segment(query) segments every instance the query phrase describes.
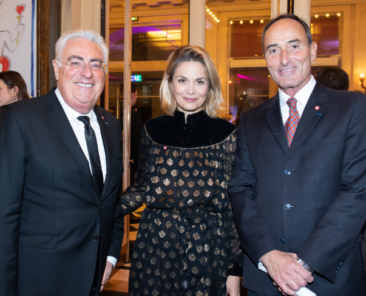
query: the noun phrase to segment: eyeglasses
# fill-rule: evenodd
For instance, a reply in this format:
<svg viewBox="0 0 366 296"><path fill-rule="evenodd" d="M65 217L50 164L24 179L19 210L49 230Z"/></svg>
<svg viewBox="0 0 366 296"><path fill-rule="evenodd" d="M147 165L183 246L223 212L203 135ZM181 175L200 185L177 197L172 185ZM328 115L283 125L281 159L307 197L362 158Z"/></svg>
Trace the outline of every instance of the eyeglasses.
<svg viewBox="0 0 366 296"><path fill-rule="evenodd" d="M80 71L85 69L85 67L86 63L84 61L77 58L71 58L66 62L65 62L58 60L57 61L69 66L74 70ZM107 66L106 64L101 62L102 61L95 60L97 61L92 61L88 63L90 67L90 69L94 72L99 72L106 73L107 71Z"/></svg>

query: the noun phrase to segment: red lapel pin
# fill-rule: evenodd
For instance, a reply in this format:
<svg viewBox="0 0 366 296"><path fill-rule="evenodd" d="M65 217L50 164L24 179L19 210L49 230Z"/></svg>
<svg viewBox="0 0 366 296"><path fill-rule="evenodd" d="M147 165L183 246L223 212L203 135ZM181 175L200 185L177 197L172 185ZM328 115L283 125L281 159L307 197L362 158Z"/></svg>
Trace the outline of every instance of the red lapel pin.
<svg viewBox="0 0 366 296"><path fill-rule="evenodd" d="M314 109L318 111L320 108L319 106L316 106Z"/></svg>

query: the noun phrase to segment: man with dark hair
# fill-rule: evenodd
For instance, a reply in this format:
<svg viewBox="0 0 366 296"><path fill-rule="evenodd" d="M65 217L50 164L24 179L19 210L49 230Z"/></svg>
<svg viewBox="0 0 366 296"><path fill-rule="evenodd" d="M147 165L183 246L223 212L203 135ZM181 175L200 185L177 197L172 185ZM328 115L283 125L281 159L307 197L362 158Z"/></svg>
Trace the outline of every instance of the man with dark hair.
<svg viewBox="0 0 366 296"><path fill-rule="evenodd" d="M263 41L263 50L270 75L279 87L278 94L265 103L250 110L241 116L234 167L229 185L229 193L232 203L234 218L241 237L241 243L246 253L244 267L243 284L249 291L249 295L295 295L299 289L306 286L320 296L366 295L366 279L362 254L362 237L361 230L366 218L366 96L358 93L334 91L316 82L311 73L311 62L316 59L317 44L312 41L309 27L295 15L285 14L269 22L264 28Z"/></svg>
<svg viewBox="0 0 366 296"><path fill-rule="evenodd" d="M321 67L317 72L315 77L317 82L319 82L323 85L329 88L337 90L348 90L349 86L349 79L348 75L344 70L337 67Z"/></svg>
<svg viewBox="0 0 366 296"><path fill-rule="evenodd" d="M135 83L131 83L131 134L130 157L133 162L130 163L130 183L133 184L137 170L138 165L139 145L142 125L141 121L141 117L140 113L136 110L137 108L135 107L137 99L137 88ZM123 94L123 83L120 86L120 93ZM123 118L121 115L121 124L123 130Z"/></svg>

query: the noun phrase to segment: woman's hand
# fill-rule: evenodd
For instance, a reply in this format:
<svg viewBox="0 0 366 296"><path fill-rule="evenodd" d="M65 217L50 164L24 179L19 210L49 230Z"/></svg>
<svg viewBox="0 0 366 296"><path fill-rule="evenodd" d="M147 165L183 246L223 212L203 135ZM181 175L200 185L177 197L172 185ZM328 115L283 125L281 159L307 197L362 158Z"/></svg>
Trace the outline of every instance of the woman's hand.
<svg viewBox="0 0 366 296"><path fill-rule="evenodd" d="M241 278L238 276L233 276L229 275L227 279L226 285L227 287L227 295L234 296L240 296L240 290Z"/></svg>

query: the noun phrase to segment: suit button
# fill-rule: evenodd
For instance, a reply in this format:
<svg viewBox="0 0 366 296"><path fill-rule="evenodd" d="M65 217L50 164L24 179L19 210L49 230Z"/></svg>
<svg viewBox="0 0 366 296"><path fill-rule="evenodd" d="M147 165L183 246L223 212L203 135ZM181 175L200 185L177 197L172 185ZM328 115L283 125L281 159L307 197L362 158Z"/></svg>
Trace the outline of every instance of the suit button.
<svg viewBox="0 0 366 296"><path fill-rule="evenodd" d="M183 139L181 142L180 140L180 144L183 145L184 143Z"/></svg>
<svg viewBox="0 0 366 296"><path fill-rule="evenodd" d="M285 170L285 174L287 175L291 175L291 171L289 170Z"/></svg>
<svg viewBox="0 0 366 296"><path fill-rule="evenodd" d="M99 205L99 210L102 210L102 205Z"/></svg>
<svg viewBox="0 0 366 296"><path fill-rule="evenodd" d="M98 235L93 235L92 239L95 241L98 241L99 237Z"/></svg>
<svg viewBox="0 0 366 296"><path fill-rule="evenodd" d="M283 237L280 241L284 244L286 244L286 241Z"/></svg>
<svg viewBox="0 0 366 296"><path fill-rule="evenodd" d="M186 130L186 125L183 125L183 130Z"/></svg>
<svg viewBox="0 0 366 296"><path fill-rule="evenodd" d="M288 203L284 205L284 209L286 210L290 210L291 208L292 207L294 206L291 206L292 205Z"/></svg>

